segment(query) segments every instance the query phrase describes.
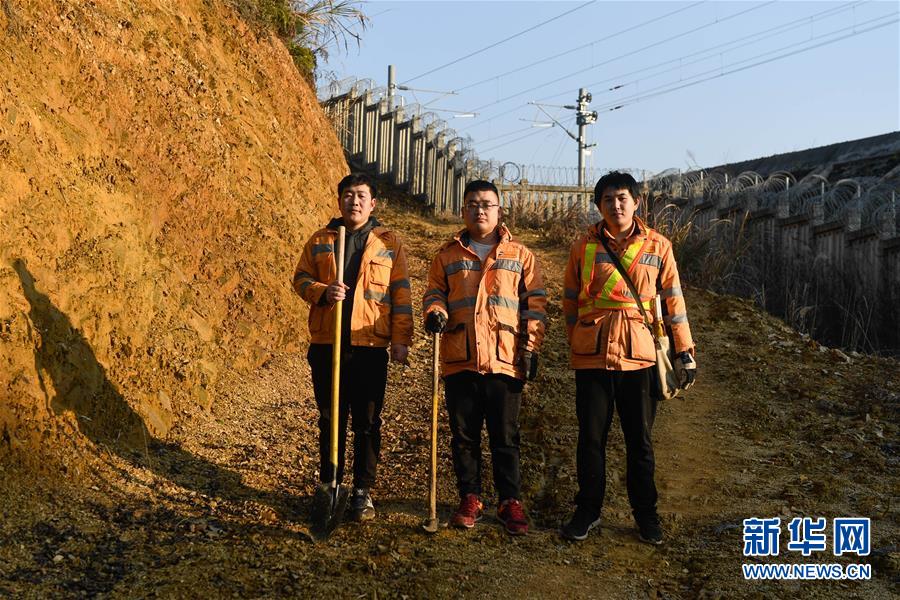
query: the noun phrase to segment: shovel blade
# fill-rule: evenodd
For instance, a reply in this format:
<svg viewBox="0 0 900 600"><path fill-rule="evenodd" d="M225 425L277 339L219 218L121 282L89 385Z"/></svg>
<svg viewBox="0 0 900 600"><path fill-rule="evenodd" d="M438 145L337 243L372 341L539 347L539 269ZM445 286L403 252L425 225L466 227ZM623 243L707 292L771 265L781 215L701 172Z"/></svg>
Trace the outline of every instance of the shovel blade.
<svg viewBox="0 0 900 600"><path fill-rule="evenodd" d="M338 486L332 494L332 500L328 518L325 524L325 537L329 535L342 523L349 497L349 489L345 486Z"/></svg>
<svg viewBox="0 0 900 600"><path fill-rule="evenodd" d="M314 534L317 539L325 539L342 523L349 497L349 489L345 486L341 485L327 492L329 497L322 499L321 505L314 509L313 523L314 527Z"/></svg>

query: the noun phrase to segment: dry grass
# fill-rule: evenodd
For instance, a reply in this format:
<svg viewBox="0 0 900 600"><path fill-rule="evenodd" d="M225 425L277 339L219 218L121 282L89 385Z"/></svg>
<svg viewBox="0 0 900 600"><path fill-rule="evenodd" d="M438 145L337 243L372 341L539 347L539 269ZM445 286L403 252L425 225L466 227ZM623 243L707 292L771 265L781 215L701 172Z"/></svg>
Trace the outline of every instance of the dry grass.
<svg viewBox="0 0 900 600"><path fill-rule="evenodd" d="M697 212L681 213L675 205L667 204L650 217L651 226L671 241L681 277L690 284L725 293L729 288L740 287L747 281L746 265L751 248L751 241L748 236L746 216L738 219L715 219L705 226L698 225L696 221Z"/></svg>
<svg viewBox="0 0 900 600"><path fill-rule="evenodd" d="M360 2L355 0L233 0L235 6L245 19L262 27L273 29L285 44L300 72L312 83L319 57L327 59L331 47L347 51L352 43L360 43L360 34L353 28L358 26L362 31L367 27L368 19L359 8Z"/></svg>
<svg viewBox="0 0 900 600"><path fill-rule="evenodd" d="M558 246L568 248L578 236L582 235L584 231L590 224L590 219L579 206L573 205L563 209L557 209L547 203L522 203L511 207L506 210L506 223L515 230L531 230L536 232L542 244L546 246Z"/></svg>
<svg viewBox="0 0 900 600"><path fill-rule="evenodd" d="M863 281L858 273L816 258L783 257L777 254L770 239L751 231L748 212L738 212L733 219L715 219L704 225L698 225L696 212L685 211L670 203L650 216L653 227L671 240L682 279L691 285L752 299L758 306L783 319L792 327L825 344L857 351L897 355L897 310L887 298L877 307L864 291L875 283Z"/></svg>

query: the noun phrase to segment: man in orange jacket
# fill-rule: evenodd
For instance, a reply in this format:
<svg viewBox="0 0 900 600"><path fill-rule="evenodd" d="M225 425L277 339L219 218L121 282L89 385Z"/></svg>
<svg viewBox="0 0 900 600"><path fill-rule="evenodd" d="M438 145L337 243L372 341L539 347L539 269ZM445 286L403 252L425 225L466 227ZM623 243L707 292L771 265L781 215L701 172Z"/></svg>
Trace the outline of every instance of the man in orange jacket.
<svg viewBox="0 0 900 600"><path fill-rule="evenodd" d="M626 487L641 541L653 544L662 543L663 535L658 515L651 430L656 411L655 374L655 344L636 302L641 302L647 311L658 292L664 301L665 323L671 328L676 356L675 366L684 388L693 384L695 373L694 348L671 242L634 215L641 201L639 186L631 175L612 171L597 182L593 196L603 219L589 228L587 234L572 245L566 271L563 306L576 381L576 410L579 426L576 463L579 489L575 499L576 511L560 532L565 539L583 540L598 523L605 494L605 448L614 408L618 412L626 446ZM616 266L616 259L627 272L641 298L635 299Z"/></svg>
<svg viewBox="0 0 900 600"><path fill-rule="evenodd" d="M337 480L342 480L347 420L350 414L354 434L353 491L350 500L351 516L362 521L374 518L375 512L369 489L374 484L381 443L381 414L387 378L388 346L391 360L405 364L413 331L411 296L405 251L397 235L385 228L371 215L376 203L376 184L366 174L353 174L342 179L338 186L340 217L333 219L308 240L294 275L293 286L297 293L310 304L309 323L311 342L307 357L311 368L315 399L319 410L320 486L317 501L322 501L332 477L330 455L332 362L335 304L342 300L341 365L339 415L339 454ZM338 281L334 247L337 240L337 228L342 225L346 227L343 281Z"/></svg>
<svg viewBox="0 0 900 600"><path fill-rule="evenodd" d="M452 436L451 449L461 503L449 522L456 527L471 528L482 516L481 485L481 429L486 421L492 459L494 482L499 498L497 516L511 535L525 535L529 525L521 502L519 460L519 412L524 381L536 377L538 353L544 336L546 296L534 255L521 243L513 240L507 228L501 222L502 214L497 187L487 181L477 180L468 183L464 191L463 215L466 227L440 248L431 265L427 290L423 299L426 331L441 333L441 365Z"/></svg>

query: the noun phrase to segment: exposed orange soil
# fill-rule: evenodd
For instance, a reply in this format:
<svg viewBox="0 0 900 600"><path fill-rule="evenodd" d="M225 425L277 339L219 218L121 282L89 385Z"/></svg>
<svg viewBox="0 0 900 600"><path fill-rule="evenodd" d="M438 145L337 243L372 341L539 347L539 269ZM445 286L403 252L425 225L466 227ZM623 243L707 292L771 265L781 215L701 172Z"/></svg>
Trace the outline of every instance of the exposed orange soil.
<svg viewBox="0 0 900 600"><path fill-rule="evenodd" d="M250 372L275 350L295 347L303 338L303 308L295 304L289 280L294 253L332 205L334 187L347 168L334 134L280 41L249 28L225 2L3 2L0 16L0 364L0 449L30 456L33 464L82 470L77 460L45 449L78 446L84 433L93 442L120 442L131 448L143 446L147 436L165 437L175 423L213 405L215 383L226 369Z"/></svg>

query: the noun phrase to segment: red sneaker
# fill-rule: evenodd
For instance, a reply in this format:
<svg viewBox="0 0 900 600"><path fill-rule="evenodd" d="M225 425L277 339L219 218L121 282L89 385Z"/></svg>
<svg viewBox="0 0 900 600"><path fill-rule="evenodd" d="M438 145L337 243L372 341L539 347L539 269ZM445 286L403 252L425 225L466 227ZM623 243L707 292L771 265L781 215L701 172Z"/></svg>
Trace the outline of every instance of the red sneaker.
<svg viewBox="0 0 900 600"><path fill-rule="evenodd" d="M522 503L516 499L507 499L502 502L499 507L497 513L497 518L504 524L506 532L512 535L525 535L528 531L528 525L527 518Z"/></svg>
<svg viewBox="0 0 900 600"><path fill-rule="evenodd" d="M466 529L474 527L475 523L481 519L483 511L483 504L477 495L473 494L466 494L461 500L459 506L452 516L450 522L453 526Z"/></svg>

